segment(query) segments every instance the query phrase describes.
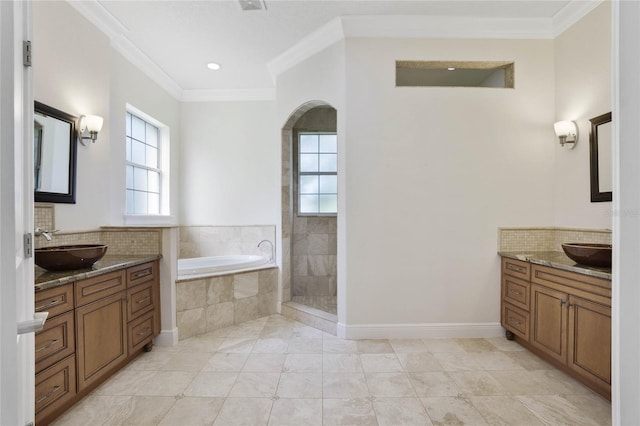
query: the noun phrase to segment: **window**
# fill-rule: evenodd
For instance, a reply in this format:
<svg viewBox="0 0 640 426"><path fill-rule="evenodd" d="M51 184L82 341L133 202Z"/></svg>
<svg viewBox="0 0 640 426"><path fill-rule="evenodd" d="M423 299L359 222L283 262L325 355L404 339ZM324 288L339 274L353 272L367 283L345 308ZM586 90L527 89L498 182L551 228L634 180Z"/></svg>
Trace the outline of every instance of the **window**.
<svg viewBox="0 0 640 426"><path fill-rule="evenodd" d="M147 118L143 119L139 114L127 111L126 116L126 215L160 215L163 211L162 205L163 199L163 169L161 160L162 140L162 126Z"/></svg>
<svg viewBox="0 0 640 426"><path fill-rule="evenodd" d="M298 154L299 175L298 186L298 212L302 215L335 215L337 211L337 137L335 133L305 133L299 133Z"/></svg>

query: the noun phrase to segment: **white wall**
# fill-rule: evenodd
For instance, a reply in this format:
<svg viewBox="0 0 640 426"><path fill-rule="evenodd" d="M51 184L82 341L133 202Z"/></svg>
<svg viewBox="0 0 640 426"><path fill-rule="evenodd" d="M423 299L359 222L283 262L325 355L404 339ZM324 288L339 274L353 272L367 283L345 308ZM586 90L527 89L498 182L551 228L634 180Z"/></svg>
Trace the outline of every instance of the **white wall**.
<svg viewBox="0 0 640 426"><path fill-rule="evenodd" d="M555 73L555 121L564 120L572 120L578 124L579 140L574 150L566 150L556 143L556 162L554 175L555 217L554 224L557 226L611 229L611 202L591 203L590 198L589 140L590 126L589 119L611 111L611 2L606 1L554 40Z"/></svg>
<svg viewBox="0 0 640 426"><path fill-rule="evenodd" d="M126 135L125 119L126 103L140 110L169 127L170 133L170 152L161 154L169 156L169 180L170 212L174 217L172 221L167 219L164 223L177 223L180 188L178 187L179 177L179 163L181 139L180 134L180 103L147 77L139 70L113 49L111 50L110 95L110 129L112 136L110 143L110 162L109 179L111 187L110 218L110 225L125 225L124 217L125 207L125 162L126 148L125 143Z"/></svg>
<svg viewBox="0 0 640 426"><path fill-rule="evenodd" d="M185 142L181 145L180 212L182 225L259 225L274 224L279 221L280 197L280 141L275 123L275 101L257 101L253 102L227 102L183 103L181 107L181 139Z"/></svg>
<svg viewBox="0 0 640 426"><path fill-rule="evenodd" d="M172 147L171 158L172 179L171 189L174 194L178 191L179 113L179 103L112 49L108 38L66 2L57 1L53 2L34 2L34 38L33 43L34 95L35 99L53 107L77 116L84 114L96 114L104 117L104 124L96 143L89 146L78 145L76 204L55 204L56 227L66 231L92 229L106 225L123 225L125 166L125 103L129 103L170 126ZM172 211L176 214L178 198L174 196L172 200Z"/></svg>
<svg viewBox="0 0 640 426"><path fill-rule="evenodd" d="M496 229L500 226L542 226L553 222L553 129L553 41L348 39L346 49L346 135L341 139L346 148L346 187L348 191L346 243L347 247L347 325L450 323L497 323L499 319L499 259L496 253ZM469 88L395 88L395 60L515 60L515 89Z"/></svg>
<svg viewBox="0 0 640 426"><path fill-rule="evenodd" d="M76 116L89 114L102 115L106 120L96 143L89 146L78 145L77 167L76 204L56 204L56 226L63 230L78 230L91 229L108 223L110 200L106 195L110 184L109 176L110 128L109 112L110 48L108 38L65 2L33 2L33 67L35 100Z"/></svg>

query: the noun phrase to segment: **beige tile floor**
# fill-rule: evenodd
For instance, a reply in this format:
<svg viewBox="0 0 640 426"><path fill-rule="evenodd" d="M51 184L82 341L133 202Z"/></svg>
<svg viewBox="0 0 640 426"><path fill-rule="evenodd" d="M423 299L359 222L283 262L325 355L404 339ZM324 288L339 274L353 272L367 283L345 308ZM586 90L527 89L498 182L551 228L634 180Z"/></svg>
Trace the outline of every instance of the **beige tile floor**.
<svg viewBox="0 0 640 426"><path fill-rule="evenodd" d="M174 347L155 347L152 352L143 354L60 417L55 425L139 424L144 425L360 425L463 425L538 425L542 424L589 425L611 424L610 403L514 343L501 338L481 339L343 340L278 315L274 315L185 340Z"/></svg>

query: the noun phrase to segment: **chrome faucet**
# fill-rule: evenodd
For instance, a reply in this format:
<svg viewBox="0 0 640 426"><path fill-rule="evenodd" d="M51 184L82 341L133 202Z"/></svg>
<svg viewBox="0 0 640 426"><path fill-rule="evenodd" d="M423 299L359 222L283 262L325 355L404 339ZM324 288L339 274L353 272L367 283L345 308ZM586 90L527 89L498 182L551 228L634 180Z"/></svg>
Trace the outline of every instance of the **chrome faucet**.
<svg viewBox="0 0 640 426"><path fill-rule="evenodd" d="M52 241L52 234L59 231L60 230L47 231L49 230L43 230L39 227L35 229L34 234L37 238L37 236L42 236L48 241Z"/></svg>
<svg viewBox="0 0 640 426"><path fill-rule="evenodd" d="M269 243L271 249L269 263L274 263L274 247L273 243L269 240L265 240L267 239L260 241L257 246L258 246L259 249L261 245L266 242Z"/></svg>

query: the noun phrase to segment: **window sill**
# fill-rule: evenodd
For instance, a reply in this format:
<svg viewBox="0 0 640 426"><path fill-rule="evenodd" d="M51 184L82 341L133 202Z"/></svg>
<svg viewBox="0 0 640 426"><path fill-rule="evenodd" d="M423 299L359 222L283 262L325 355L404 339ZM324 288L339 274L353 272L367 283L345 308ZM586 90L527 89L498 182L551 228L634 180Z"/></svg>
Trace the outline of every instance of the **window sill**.
<svg viewBox="0 0 640 426"><path fill-rule="evenodd" d="M152 227L165 226L177 226L177 220L175 216L169 215L124 215L124 224L128 226L148 226Z"/></svg>

